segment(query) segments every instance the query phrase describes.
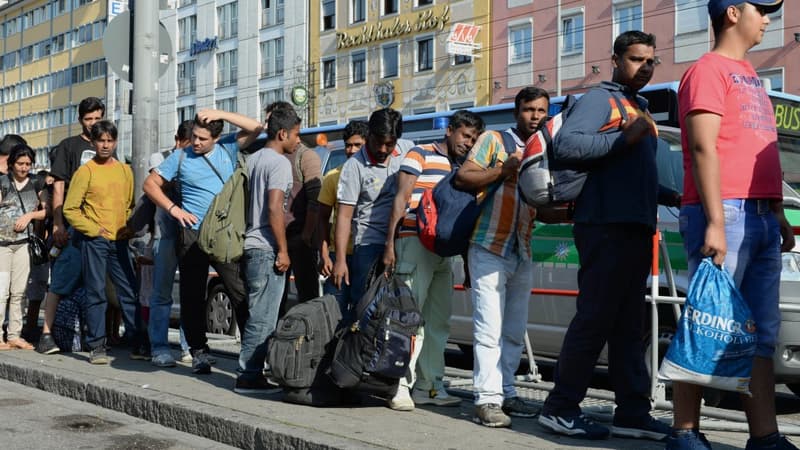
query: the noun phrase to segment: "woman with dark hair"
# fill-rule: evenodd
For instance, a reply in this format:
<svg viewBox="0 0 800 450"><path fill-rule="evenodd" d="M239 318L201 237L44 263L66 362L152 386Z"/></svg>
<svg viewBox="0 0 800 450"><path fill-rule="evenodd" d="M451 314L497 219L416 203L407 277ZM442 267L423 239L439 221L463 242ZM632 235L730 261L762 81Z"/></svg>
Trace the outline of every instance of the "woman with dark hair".
<svg viewBox="0 0 800 450"><path fill-rule="evenodd" d="M30 268L30 259L28 251L28 235L31 231L33 220L43 220L46 214L46 210L38 208L41 202L39 197L41 189L35 185L34 178L30 172L35 160L35 153L28 145L20 144L11 149L8 159L8 174L0 177L0 324L4 320L6 308L8 306L8 318L7 341L0 340L0 350L20 349L31 350L35 348L20 336L22 325L23 301Z"/></svg>

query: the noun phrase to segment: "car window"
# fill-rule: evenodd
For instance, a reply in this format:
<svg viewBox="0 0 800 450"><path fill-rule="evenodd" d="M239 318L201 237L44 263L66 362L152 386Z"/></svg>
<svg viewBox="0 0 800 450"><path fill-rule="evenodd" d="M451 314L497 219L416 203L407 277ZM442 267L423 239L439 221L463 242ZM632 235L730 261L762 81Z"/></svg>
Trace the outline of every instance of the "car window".
<svg viewBox="0 0 800 450"><path fill-rule="evenodd" d="M683 192L683 169L681 145L679 137L665 133L661 133L658 140L656 160L658 171L659 184L665 187L678 192Z"/></svg>
<svg viewBox="0 0 800 450"><path fill-rule="evenodd" d="M347 158L344 150L334 150L329 153L323 172L323 175L331 170L344 164L344 163Z"/></svg>

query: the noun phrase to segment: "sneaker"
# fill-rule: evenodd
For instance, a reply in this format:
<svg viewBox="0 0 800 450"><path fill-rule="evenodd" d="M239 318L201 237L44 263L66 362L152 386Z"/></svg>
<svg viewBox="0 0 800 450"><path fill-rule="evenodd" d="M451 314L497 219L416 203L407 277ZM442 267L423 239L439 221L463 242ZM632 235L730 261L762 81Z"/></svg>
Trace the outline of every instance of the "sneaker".
<svg viewBox="0 0 800 450"><path fill-rule="evenodd" d="M193 359L193 358L191 354L188 350L186 351L182 351L181 356L179 359L180 362L185 363L192 363Z"/></svg>
<svg viewBox="0 0 800 450"><path fill-rule="evenodd" d="M145 346L141 346L133 348L129 355L130 359L134 360L149 361L152 359L149 348Z"/></svg>
<svg viewBox="0 0 800 450"><path fill-rule="evenodd" d="M675 430L666 438L666 450L710 450L711 448L710 444L706 438L705 435L694 429L687 430Z"/></svg>
<svg viewBox="0 0 800 450"><path fill-rule="evenodd" d="M747 442L745 450L797 450L796 446L788 440L785 436L781 435L777 432L764 438L758 439L750 438Z"/></svg>
<svg viewBox="0 0 800 450"><path fill-rule="evenodd" d="M257 376L254 378L246 378L240 375L235 381L234 392L241 394L252 394L269 393L279 388L279 386L275 384L271 384L268 379L262 376Z"/></svg>
<svg viewBox="0 0 800 450"><path fill-rule="evenodd" d="M208 361L208 355L207 350L202 349L196 351L193 355L192 368L192 372L196 374L211 374L211 367Z"/></svg>
<svg viewBox="0 0 800 450"><path fill-rule="evenodd" d="M532 402L516 396L517 397L505 398L502 405L502 409L504 413L510 416L526 418L534 417L540 412L541 408Z"/></svg>
<svg viewBox="0 0 800 450"><path fill-rule="evenodd" d="M165 368L170 367L176 367L176 362L172 355L168 353L161 353L153 356L151 362L153 366Z"/></svg>
<svg viewBox="0 0 800 450"><path fill-rule="evenodd" d="M414 403L418 405L452 406L459 406L461 403L461 398L449 396L445 389L439 390L434 389L428 390L423 390L414 388L411 394L411 397Z"/></svg>
<svg viewBox="0 0 800 450"><path fill-rule="evenodd" d="M482 404L480 405L476 405L475 411L475 415L473 419L474 422L492 428L502 428L511 426L511 418L504 413L500 405L496 404Z"/></svg>
<svg viewBox="0 0 800 450"><path fill-rule="evenodd" d="M90 351L89 362L94 365L104 365L109 363L109 360L107 356L106 350L104 346L100 346Z"/></svg>
<svg viewBox="0 0 800 450"><path fill-rule="evenodd" d="M605 439L609 437L610 433L609 429L601 425L595 423L584 414L567 417L551 415L541 413L538 420L540 425L549 430L556 433L583 439Z"/></svg>
<svg viewBox="0 0 800 450"><path fill-rule="evenodd" d="M51 334L47 333L48 334L42 334L36 347L36 351L42 354L54 354L59 352L60 348L56 344Z"/></svg>
<svg viewBox="0 0 800 450"><path fill-rule="evenodd" d="M400 411L410 411L414 410L415 405L410 395L409 389L403 386L398 386L396 394L390 400L388 403L389 408L393 410Z"/></svg>
<svg viewBox="0 0 800 450"><path fill-rule="evenodd" d="M612 435L620 437L637 438L650 439L658 441L664 441L672 432L672 428L668 425L656 419L648 414L643 420L634 422L619 421L615 418L611 429Z"/></svg>

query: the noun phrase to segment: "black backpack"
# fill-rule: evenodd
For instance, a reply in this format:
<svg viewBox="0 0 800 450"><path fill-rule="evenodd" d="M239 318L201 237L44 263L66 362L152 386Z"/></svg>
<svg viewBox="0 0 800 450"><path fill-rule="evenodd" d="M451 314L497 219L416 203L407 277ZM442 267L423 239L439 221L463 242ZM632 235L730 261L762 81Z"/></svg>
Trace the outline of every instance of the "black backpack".
<svg viewBox="0 0 800 450"><path fill-rule="evenodd" d="M423 324L423 319L416 302L408 286L395 276L385 277L382 270L377 263L373 268L368 289L357 305L356 318L349 327L342 330L330 371L334 383L341 388L354 388L391 395L396 391L397 381L407 373L417 332Z"/></svg>
<svg viewBox="0 0 800 450"><path fill-rule="evenodd" d="M321 380L326 374L336 344L334 339L337 328L342 318L340 308L335 297L330 294L294 306L278 321L276 329L268 341L267 357L272 373L271 378L284 388L308 388Z"/></svg>

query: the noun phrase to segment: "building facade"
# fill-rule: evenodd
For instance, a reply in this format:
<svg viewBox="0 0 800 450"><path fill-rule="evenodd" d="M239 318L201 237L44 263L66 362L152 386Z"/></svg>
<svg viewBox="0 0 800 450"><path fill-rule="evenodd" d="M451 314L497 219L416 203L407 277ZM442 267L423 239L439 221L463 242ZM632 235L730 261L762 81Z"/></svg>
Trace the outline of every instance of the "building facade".
<svg viewBox="0 0 800 450"><path fill-rule="evenodd" d="M617 35L628 30L641 30L655 35L657 42L657 66L652 83L678 81L689 66L713 46L713 34L707 12L707 0L602 0L504 0L494 2L492 15L495 26L491 46L495 51L491 56L493 85L492 104L510 101L521 86L530 85L542 87L554 95L582 92L604 80L610 79L612 72L611 60L613 41ZM748 57L769 88L800 96L800 33L800 6L787 0L781 10L770 16L771 22L761 44L750 51Z"/></svg>
<svg viewBox="0 0 800 450"><path fill-rule="evenodd" d="M392 107L408 115L486 105L489 101L490 86L489 59L485 57L489 43L491 2L486 0L311 0L309 12L310 50L309 58L315 65L315 78L309 87L313 107L311 120L321 125L340 124L350 120L367 118L371 111L383 107ZM479 26L471 44L476 50L473 56L448 53L448 39L455 24Z"/></svg>
<svg viewBox="0 0 800 450"><path fill-rule="evenodd" d="M39 169L49 167L48 149L66 137L80 133L80 126L77 121L77 105L81 99L90 96L106 98L106 64L103 57L102 38L106 25L106 2L97 0L19 0L0 3L0 86L0 135L12 133L22 135L37 152L36 165Z"/></svg>

